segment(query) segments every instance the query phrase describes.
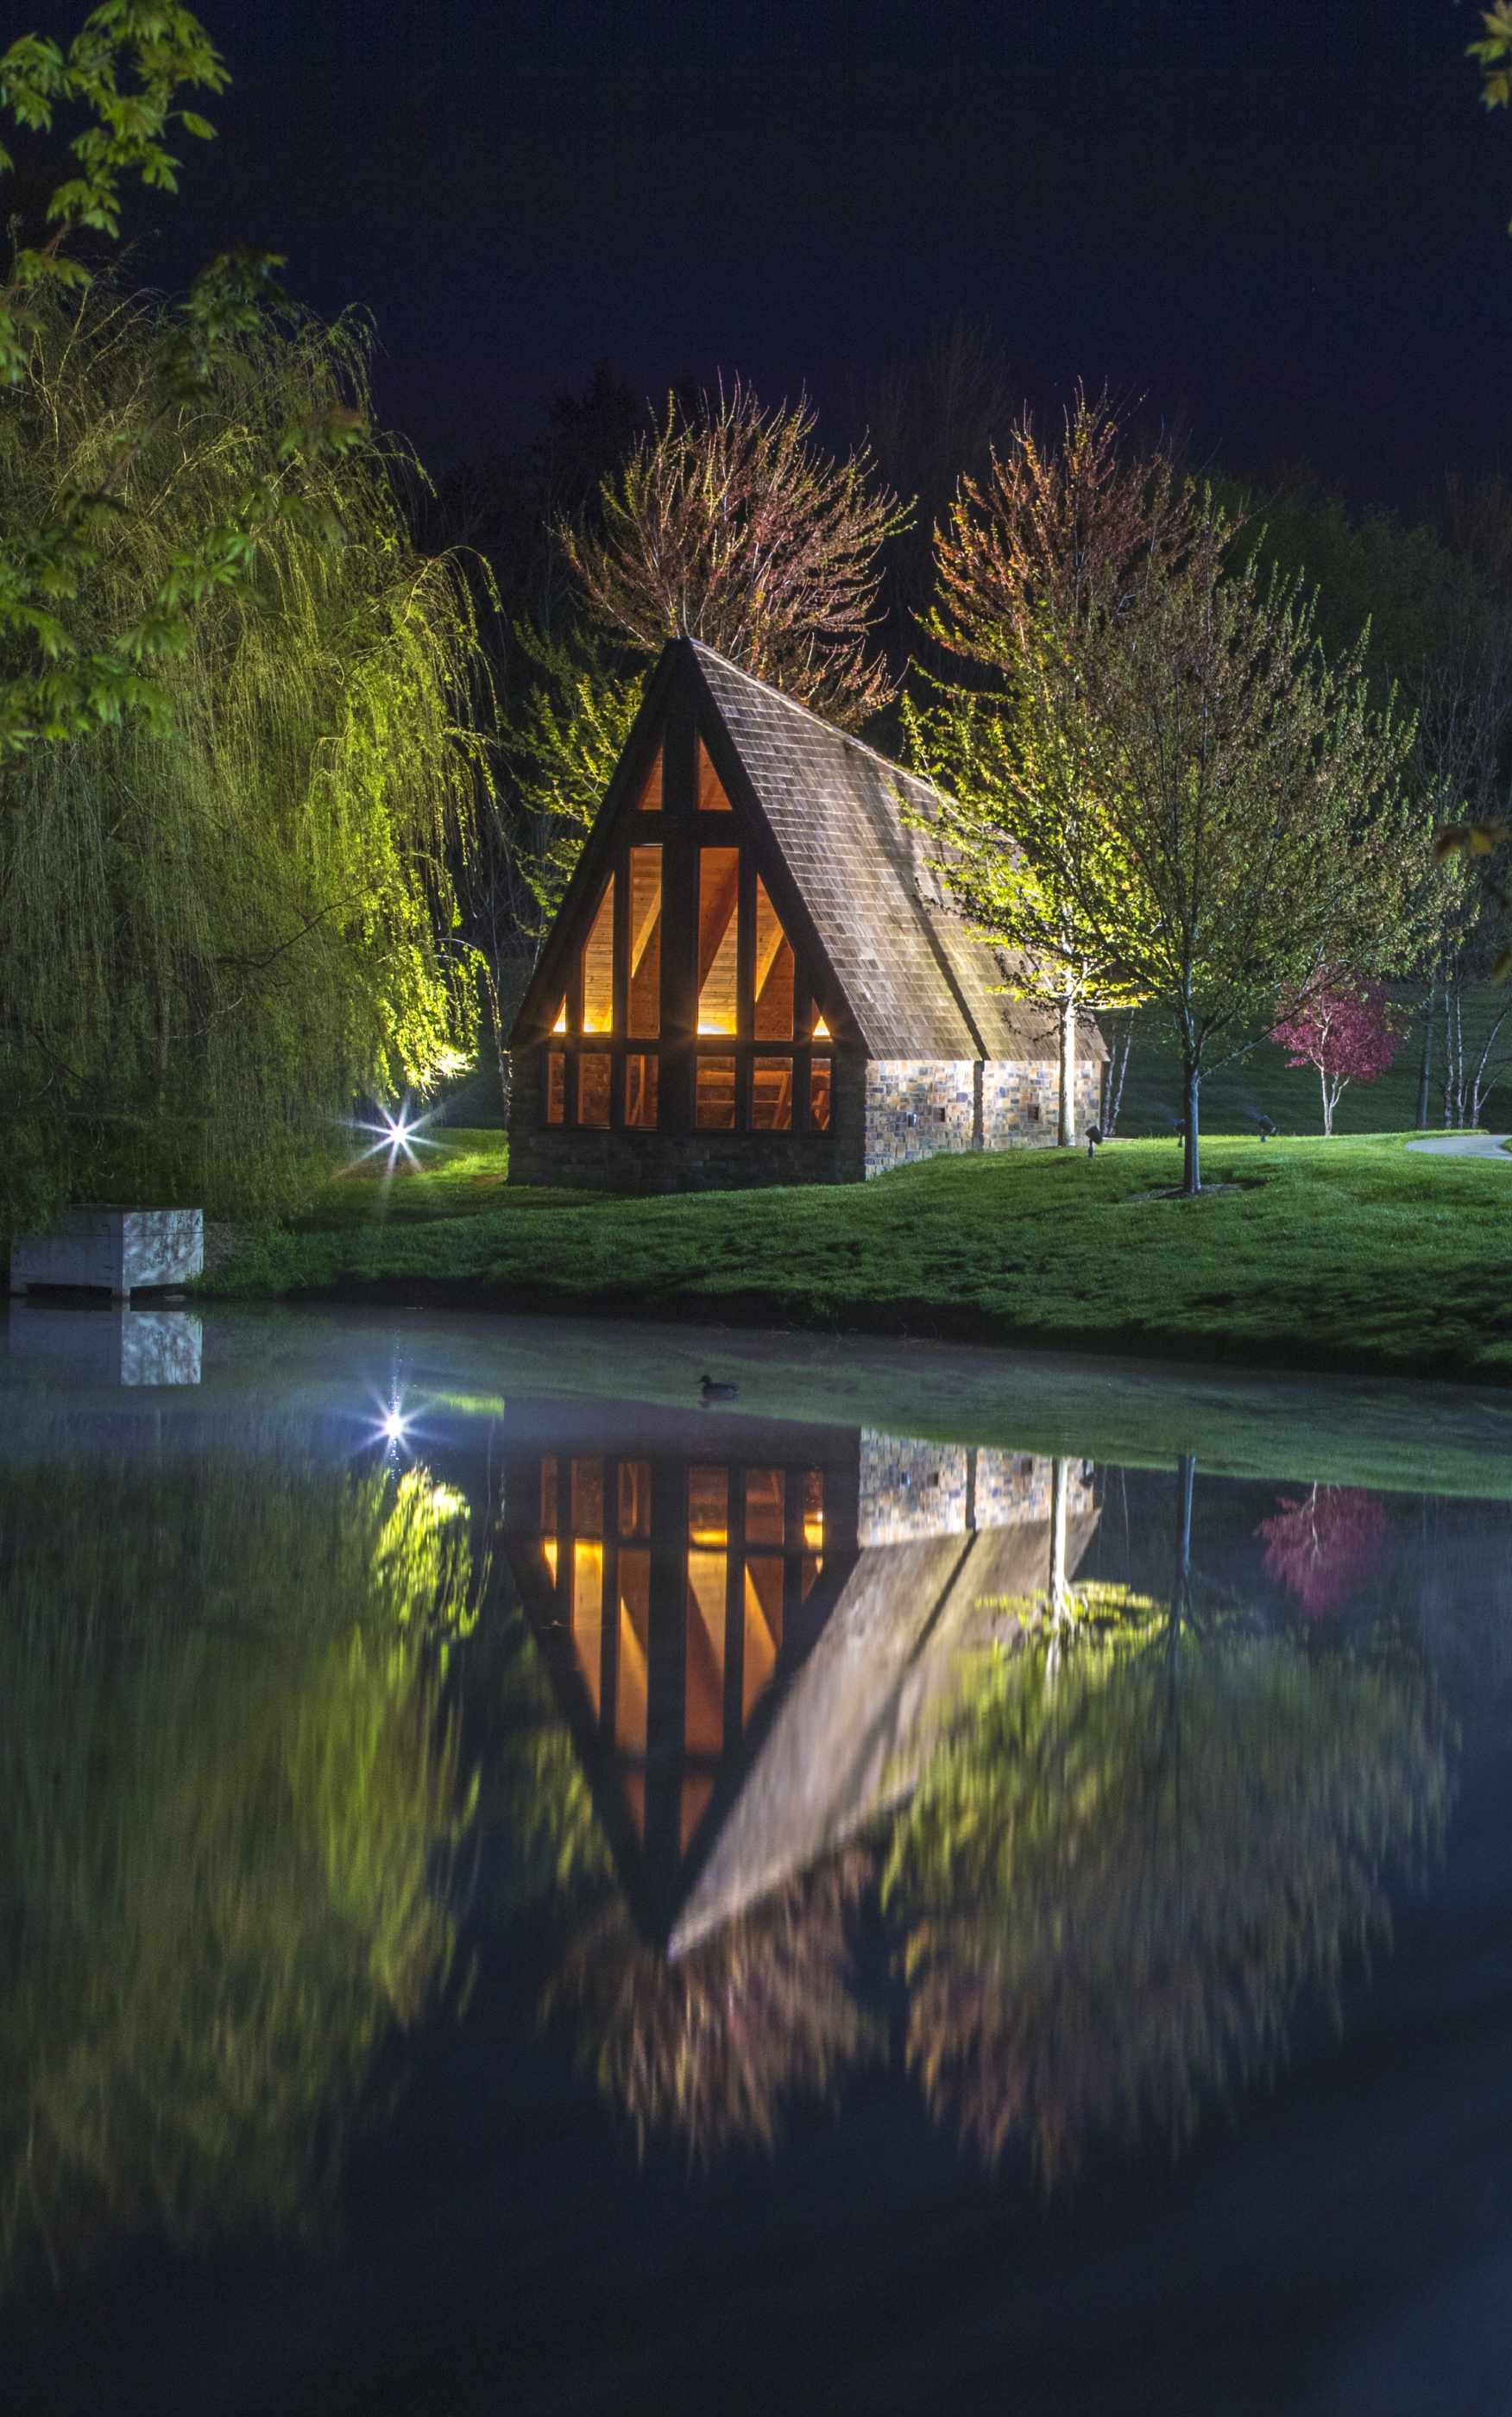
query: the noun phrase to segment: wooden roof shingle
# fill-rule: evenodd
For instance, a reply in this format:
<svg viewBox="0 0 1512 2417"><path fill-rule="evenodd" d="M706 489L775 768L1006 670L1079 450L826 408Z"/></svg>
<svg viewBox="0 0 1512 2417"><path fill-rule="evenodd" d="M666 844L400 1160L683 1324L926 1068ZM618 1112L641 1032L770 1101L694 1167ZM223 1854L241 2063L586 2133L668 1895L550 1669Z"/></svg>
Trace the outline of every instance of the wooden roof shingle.
<svg viewBox="0 0 1512 2417"><path fill-rule="evenodd" d="M1007 996L1016 963L1006 952L975 939L950 906L921 834L904 824L904 808L930 819L935 794L927 783L697 642L688 642L710 700L722 722L872 1058L1038 1061L1057 1054L1054 1014L1046 1005ZM1078 1045L1082 1056L1105 1057L1107 1049L1091 1017L1081 1018Z"/></svg>

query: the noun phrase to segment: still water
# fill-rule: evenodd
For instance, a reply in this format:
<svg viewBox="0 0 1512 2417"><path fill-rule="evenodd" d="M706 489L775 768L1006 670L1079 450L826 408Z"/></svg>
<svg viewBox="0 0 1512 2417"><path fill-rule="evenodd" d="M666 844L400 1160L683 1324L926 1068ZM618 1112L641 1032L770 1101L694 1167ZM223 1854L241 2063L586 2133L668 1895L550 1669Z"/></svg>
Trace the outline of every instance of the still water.
<svg viewBox="0 0 1512 2417"><path fill-rule="evenodd" d="M131 1313L13 1305L0 1355L0 2409L97 2412L360 2411L1466 2411L1512 2409L1512 1402L1440 1390L1270 1382L916 1346L416 1315Z"/></svg>

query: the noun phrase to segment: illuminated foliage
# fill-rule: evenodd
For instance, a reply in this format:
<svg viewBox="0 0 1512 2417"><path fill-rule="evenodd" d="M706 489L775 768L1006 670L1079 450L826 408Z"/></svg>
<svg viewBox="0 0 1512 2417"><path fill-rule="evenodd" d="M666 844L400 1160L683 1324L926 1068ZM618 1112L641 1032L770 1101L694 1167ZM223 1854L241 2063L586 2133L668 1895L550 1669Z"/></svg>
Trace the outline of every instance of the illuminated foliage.
<svg viewBox="0 0 1512 2417"><path fill-rule="evenodd" d="M320 507L343 533L340 545L281 518L263 533L249 575L204 600L160 673L168 711L34 752L9 776L0 834L0 1066L6 1144L0 1215L38 1214L67 1193L266 1208L296 1193L356 1097L422 1091L464 1061L476 1017L469 954L450 944L455 914L446 854L470 828L477 754L464 699L476 642L465 596L446 562L424 561L409 548L383 456L371 447L350 450L319 472ZM65 606L80 646L91 645L254 474L274 473L289 411L320 412L365 386L366 346L352 329L289 320L224 346L195 413L165 418L134 455L135 507ZM24 403L0 409L1 529L26 525L58 486L88 481L141 415L162 326L153 308L112 299L96 288L75 312L39 305Z"/></svg>
<svg viewBox="0 0 1512 2417"><path fill-rule="evenodd" d="M1157 458L1123 463L1107 406L1080 400L1057 458L1045 459L1026 428L984 489L967 482L939 545L941 597L934 635L990 682L986 692L945 693L944 737L921 722L923 757L960 779L963 796L940 799L943 869L977 929L1041 954L1091 1000L1157 1005L1170 1015L1183 1059L1187 1192L1199 1190L1198 1099L1202 1072L1247 1044L1256 1010L1279 987L1304 988L1331 960L1380 966L1403 950L1410 844L1400 777L1413 732L1368 709L1361 655L1326 666L1297 588L1261 584L1254 562L1231 570L1232 526Z"/></svg>
<svg viewBox="0 0 1512 2417"><path fill-rule="evenodd" d="M172 548L112 582L109 612L80 630L69 611L152 503L152 480L142 481L144 453L211 398L219 365L283 297L273 278L279 257L245 247L219 257L198 276L184 305L159 316L144 347L129 408L115 414L105 443L48 479L10 493L0 538L0 770L33 752L141 714L160 726L170 703L149 668L178 654L198 609L251 570L262 538L282 519L327 539L336 533L326 504L308 490L307 479L358 440L364 415L340 393L285 417L271 458L239 465L208 511L177 523ZM103 0L67 50L50 38L23 35L0 58L0 112L32 132L50 133L59 113L83 112L85 125L69 142L77 170L51 197L43 237L16 249L0 302L0 417L35 431L48 417L38 372L56 314L90 288L90 273L68 248L80 229L110 241L118 236L122 179L136 175L147 188L174 192L178 161L167 146L177 129L203 140L215 132L205 118L178 105L183 88L220 92L231 80L203 24L176 0ZM14 164L0 147L0 178Z"/></svg>
<svg viewBox="0 0 1512 2417"><path fill-rule="evenodd" d="M894 1839L884 1892L905 1934L910 1999L908 2053L936 2116L951 2113L990 2163L1017 2142L1051 2186L1074 2175L1092 2135L1130 2143L1148 2132L1177 2145L1192 2129L1204 2096L1271 2064L1284 2052L1289 2014L1304 1987L1336 1985L1347 1953L1386 1931L1385 1869L1437 1848L1449 1797L1446 1737L1418 1675L1316 1654L1239 1629L1206 1639L1142 1619L1126 1639L1096 1625L1087 1640L1041 1642L979 1661Z"/></svg>
<svg viewBox="0 0 1512 2417"><path fill-rule="evenodd" d="M445 1644L471 1621L472 1586L465 1505L425 1475L312 1478L297 1465L265 1456L236 1471L154 1472L142 1462L8 1476L8 1518L0 1553L0 1894L8 1909L0 1995L0 2248L12 2283L45 2266L61 2278L107 2237L156 2235L196 2249L248 2234L320 2231L330 2220L340 2163L383 2040L421 2018L446 1986L456 1938L447 1876L475 1799L460 1770L458 1731L440 1696Z"/></svg>

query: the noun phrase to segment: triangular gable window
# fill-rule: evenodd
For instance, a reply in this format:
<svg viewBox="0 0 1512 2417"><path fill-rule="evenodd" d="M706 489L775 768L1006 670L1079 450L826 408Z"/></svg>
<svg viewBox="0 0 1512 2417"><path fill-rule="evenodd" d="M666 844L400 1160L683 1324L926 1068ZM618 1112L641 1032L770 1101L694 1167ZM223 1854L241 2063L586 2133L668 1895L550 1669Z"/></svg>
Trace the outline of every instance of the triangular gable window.
<svg viewBox="0 0 1512 2417"><path fill-rule="evenodd" d="M715 770L703 741L700 738L698 746L698 806L700 812L719 811L732 811L730 801Z"/></svg>
<svg viewBox="0 0 1512 2417"><path fill-rule="evenodd" d="M765 1133L823 1130L828 1119L828 1065L814 1071L809 1062L813 970L800 955L767 887L776 871L757 857L760 842L720 780L703 737L688 731L683 755L663 737L614 830L594 834L600 886L573 914L567 954L552 953L566 987L549 1003L538 1095L543 1124L567 1129ZM829 1041L822 1020L814 1035Z"/></svg>

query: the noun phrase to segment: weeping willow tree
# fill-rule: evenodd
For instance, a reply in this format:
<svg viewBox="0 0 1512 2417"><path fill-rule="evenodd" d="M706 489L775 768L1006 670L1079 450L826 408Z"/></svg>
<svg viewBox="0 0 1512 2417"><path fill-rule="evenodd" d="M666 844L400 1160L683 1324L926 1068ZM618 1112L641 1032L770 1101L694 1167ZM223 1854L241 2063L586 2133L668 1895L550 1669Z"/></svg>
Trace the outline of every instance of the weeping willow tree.
<svg viewBox="0 0 1512 2417"><path fill-rule="evenodd" d="M195 2250L250 2237L321 2235L334 2218L340 2171L385 2041L422 2021L445 1995L457 1940L452 1869L476 1802L445 1687L447 1650L476 1615L466 1501L423 1471L309 1474L307 1437L236 1462L196 1457L154 1469L139 1456L9 1467L0 1559L0 2294L47 2272L61 2282L123 2239L162 2240Z"/></svg>
<svg viewBox="0 0 1512 2417"><path fill-rule="evenodd" d="M459 941L450 866L465 849L485 761L470 710L483 663L465 587L449 562L419 557L408 543L383 448L367 441L299 468L298 508L259 518L248 575L206 592L177 626L142 711L12 760L0 789L0 1104L5 1134L0 1216L14 1225L72 1196L145 1196L243 1213L277 1208L308 1183L356 1100L424 1092L465 1062L476 1031L476 966ZM30 377L0 400L0 531L39 525L68 492L118 492L122 509L60 610L69 645L83 655L192 570L201 531L293 472L289 429L366 410L367 338L286 311L220 348L199 402L148 411L163 343L163 312L96 287L73 309L55 297L37 308Z"/></svg>

